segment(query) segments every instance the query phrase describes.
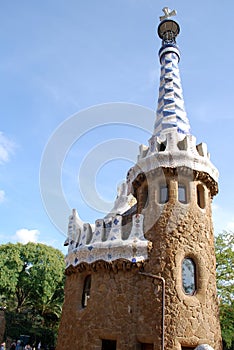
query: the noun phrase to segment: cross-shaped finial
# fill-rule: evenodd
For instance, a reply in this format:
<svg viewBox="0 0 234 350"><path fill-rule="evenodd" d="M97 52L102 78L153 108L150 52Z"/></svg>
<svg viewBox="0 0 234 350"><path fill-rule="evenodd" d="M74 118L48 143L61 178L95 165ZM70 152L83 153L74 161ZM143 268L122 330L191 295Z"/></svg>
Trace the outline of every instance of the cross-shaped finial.
<svg viewBox="0 0 234 350"><path fill-rule="evenodd" d="M176 10L172 10L172 11L167 7L165 7L161 10L164 12L164 16L160 16L160 21L164 21L163 20L172 16L175 16L177 14Z"/></svg>

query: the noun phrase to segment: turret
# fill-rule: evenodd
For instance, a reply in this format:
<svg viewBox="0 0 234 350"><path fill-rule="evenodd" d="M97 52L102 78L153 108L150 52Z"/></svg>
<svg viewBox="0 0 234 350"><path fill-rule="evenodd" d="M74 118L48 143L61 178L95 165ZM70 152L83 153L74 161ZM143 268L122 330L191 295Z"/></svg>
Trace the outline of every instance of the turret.
<svg viewBox="0 0 234 350"><path fill-rule="evenodd" d="M218 350L222 350L217 301L214 241L212 218L212 197L218 193L218 171L211 161L206 144L196 144L196 138L192 135L188 118L185 109L179 70L180 52L176 42L180 29L179 24L170 18L177 13L164 7L157 33L162 40L159 56L161 72L156 120L153 133L148 146L140 145L140 152L136 164L129 170L126 180L120 188L113 209L106 217L97 219L94 224L83 223L74 209L69 219L67 244L65 298L58 340L57 350L67 349L124 350L134 349L157 350L187 350L204 348Z"/></svg>

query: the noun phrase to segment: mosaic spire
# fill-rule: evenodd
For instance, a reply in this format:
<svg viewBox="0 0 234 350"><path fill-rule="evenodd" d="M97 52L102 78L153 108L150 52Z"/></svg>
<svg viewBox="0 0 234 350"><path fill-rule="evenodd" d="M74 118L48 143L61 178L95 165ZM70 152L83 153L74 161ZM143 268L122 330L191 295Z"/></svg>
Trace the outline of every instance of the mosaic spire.
<svg viewBox="0 0 234 350"><path fill-rule="evenodd" d="M157 112L156 120L154 128L154 135L164 137L162 136L173 129L176 129L178 133L186 134L190 134L190 127L184 106L184 102L178 65L180 58L180 53L176 42L176 38L180 30L179 24L169 17L176 15L176 10L171 11L166 7L163 9L164 15L160 17L160 23L158 27L158 34L162 41L162 45L159 51L159 57L161 65L161 71L159 92Z"/></svg>

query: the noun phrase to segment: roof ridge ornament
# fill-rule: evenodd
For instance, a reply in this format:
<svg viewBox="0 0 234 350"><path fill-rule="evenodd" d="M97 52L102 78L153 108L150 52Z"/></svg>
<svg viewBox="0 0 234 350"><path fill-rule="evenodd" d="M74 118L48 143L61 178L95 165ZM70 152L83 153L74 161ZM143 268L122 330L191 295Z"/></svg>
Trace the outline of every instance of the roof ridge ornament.
<svg viewBox="0 0 234 350"><path fill-rule="evenodd" d="M177 14L176 10L170 10L169 7L165 7L161 10L164 12L164 16L160 16L159 18L161 22L162 21L168 18L176 15Z"/></svg>
<svg viewBox="0 0 234 350"><path fill-rule="evenodd" d="M177 15L175 14L177 14L176 10L171 10L167 7L163 7L163 11L165 15L158 18L160 18L160 22L158 26L158 34L159 36L162 40L162 47L169 44L170 45L176 45L176 38L178 35L180 31L180 27L178 23L170 17Z"/></svg>

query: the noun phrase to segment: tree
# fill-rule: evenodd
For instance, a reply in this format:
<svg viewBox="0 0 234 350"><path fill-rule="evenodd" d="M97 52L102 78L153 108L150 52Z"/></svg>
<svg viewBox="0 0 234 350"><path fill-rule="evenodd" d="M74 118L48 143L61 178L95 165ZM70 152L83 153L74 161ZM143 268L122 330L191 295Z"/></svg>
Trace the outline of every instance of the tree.
<svg viewBox="0 0 234 350"><path fill-rule="evenodd" d="M216 237L216 262L217 282L217 286L218 294L220 301L220 319L221 323L222 335L224 341L227 349L234 349L234 233L225 231Z"/></svg>
<svg viewBox="0 0 234 350"><path fill-rule="evenodd" d="M19 243L15 244L8 243L4 245L0 245L0 278L1 282L0 289L1 302L7 309L8 314L6 319L19 320L25 318L24 322L27 323L29 328L31 327L34 334L36 328L52 329L56 333L62 309L64 293L64 274L65 266L63 254L58 250L52 247L37 243L29 243L25 245ZM18 323L23 324L20 320Z"/></svg>

